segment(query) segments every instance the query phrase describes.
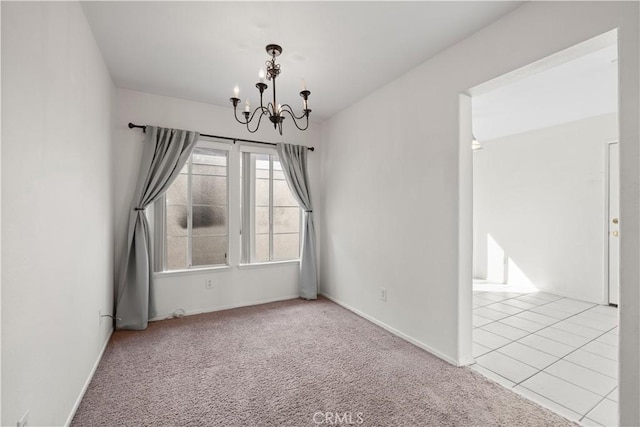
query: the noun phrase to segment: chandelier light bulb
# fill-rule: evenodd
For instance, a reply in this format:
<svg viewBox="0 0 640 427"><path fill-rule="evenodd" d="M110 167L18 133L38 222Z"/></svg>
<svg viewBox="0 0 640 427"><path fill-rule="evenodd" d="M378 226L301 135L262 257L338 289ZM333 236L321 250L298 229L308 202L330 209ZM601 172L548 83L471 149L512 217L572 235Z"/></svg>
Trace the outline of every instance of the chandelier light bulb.
<svg viewBox="0 0 640 427"><path fill-rule="evenodd" d="M233 89L234 97L234 98L238 98L239 92L239 86L237 85L235 85Z"/></svg>
<svg viewBox="0 0 640 427"><path fill-rule="evenodd" d="M259 71L258 75L259 77L259 81L260 83L264 83L265 76L265 72L264 69L261 68Z"/></svg>
<svg viewBox="0 0 640 427"><path fill-rule="evenodd" d="M245 110L246 112L250 112L250 102L247 98L245 105Z"/></svg>

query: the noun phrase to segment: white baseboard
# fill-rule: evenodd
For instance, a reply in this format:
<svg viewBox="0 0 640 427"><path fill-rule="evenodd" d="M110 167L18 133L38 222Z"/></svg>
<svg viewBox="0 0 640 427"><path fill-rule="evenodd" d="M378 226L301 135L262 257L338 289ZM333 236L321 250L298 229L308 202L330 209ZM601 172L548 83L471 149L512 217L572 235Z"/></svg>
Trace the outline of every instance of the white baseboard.
<svg viewBox="0 0 640 427"><path fill-rule="evenodd" d="M102 358L114 330L111 328L104 343L100 352L81 391L73 407L71 412L64 425L68 427L72 421L82 400Z"/></svg>
<svg viewBox="0 0 640 427"><path fill-rule="evenodd" d="M410 336L405 334L390 326L356 309L334 297L321 291L319 295L321 295L361 317L379 326L402 339L409 342L443 360L455 366L463 366L469 363L461 363L445 354Z"/></svg>
<svg viewBox="0 0 640 427"><path fill-rule="evenodd" d="M183 316L188 316L219 311L236 308L245 307L286 300L298 298L299 294L293 294L260 300L247 302L241 302L218 306L210 308L206 308L186 311L185 309ZM148 321L157 321L170 319L176 317L174 315L175 311L172 313L158 315ZM178 308L176 310L183 310Z"/></svg>

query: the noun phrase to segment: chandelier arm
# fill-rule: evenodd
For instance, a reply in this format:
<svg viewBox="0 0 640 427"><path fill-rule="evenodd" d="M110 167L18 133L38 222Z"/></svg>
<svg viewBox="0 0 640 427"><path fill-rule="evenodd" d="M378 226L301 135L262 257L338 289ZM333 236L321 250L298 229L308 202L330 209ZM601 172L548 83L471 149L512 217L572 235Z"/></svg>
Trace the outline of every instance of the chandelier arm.
<svg viewBox="0 0 640 427"><path fill-rule="evenodd" d="M248 121L244 122L238 119L237 113L237 109L238 108L234 107L234 116L236 120L237 121L241 124L248 124Z"/></svg>
<svg viewBox="0 0 640 427"><path fill-rule="evenodd" d="M265 114L268 114L268 110L264 107L260 106L255 109L251 115L250 119L248 119L247 124L252 121L253 121L255 114L259 111L261 111L260 118Z"/></svg>
<svg viewBox="0 0 640 427"><path fill-rule="evenodd" d="M276 106L272 102L268 102L267 104L266 111L268 115L275 115L276 113ZM271 112L269 112L269 107L271 107Z"/></svg>
<svg viewBox="0 0 640 427"><path fill-rule="evenodd" d="M288 104L283 104L282 107L283 111L287 111L293 118L297 120L299 120L303 119L306 115L306 113L304 109L303 112L301 116L299 117L296 116L294 112L292 107ZM285 108L285 107L289 109L287 110Z"/></svg>
<svg viewBox="0 0 640 427"><path fill-rule="evenodd" d="M285 112L289 114L292 118L292 121L297 128L302 131L306 130L308 128L309 124L308 116L302 116L305 117L306 117L306 126L303 128L299 126L295 116L290 110L284 110L283 108L283 112ZM298 119L301 119L302 117L301 118Z"/></svg>
<svg viewBox="0 0 640 427"><path fill-rule="evenodd" d="M252 119L247 122L246 124L247 130L251 133L256 133L259 128L261 120L264 116L264 112L263 110L263 114L260 114L258 119L256 128L252 131L249 126L250 122L254 119L252 115ZM258 111L258 108L255 109L254 114ZM265 107L260 107L263 108Z"/></svg>

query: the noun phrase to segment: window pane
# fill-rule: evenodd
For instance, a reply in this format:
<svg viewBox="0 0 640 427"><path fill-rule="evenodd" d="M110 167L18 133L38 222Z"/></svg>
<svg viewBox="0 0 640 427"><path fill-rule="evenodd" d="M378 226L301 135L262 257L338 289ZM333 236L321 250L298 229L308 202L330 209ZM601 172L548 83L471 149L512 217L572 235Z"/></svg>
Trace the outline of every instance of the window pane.
<svg viewBox="0 0 640 427"><path fill-rule="evenodd" d="M293 232L298 233L300 226L300 209L297 207L274 207L273 214L274 215L273 222L273 229L274 233L284 233Z"/></svg>
<svg viewBox="0 0 640 427"><path fill-rule="evenodd" d="M273 184L274 206L293 206L297 207L299 206L297 202L291 192L285 180L274 180Z"/></svg>
<svg viewBox="0 0 640 427"><path fill-rule="evenodd" d="M227 178L223 177L199 175L192 175L192 203L195 205L212 205L227 206Z"/></svg>
<svg viewBox="0 0 640 427"><path fill-rule="evenodd" d="M192 168L192 174L208 175L227 176L227 170L226 166L215 166L198 164L194 164Z"/></svg>
<svg viewBox="0 0 640 427"><path fill-rule="evenodd" d="M256 178L269 178L269 155L265 154L254 154L255 158Z"/></svg>
<svg viewBox="0 0 640 427"><path fill-rule="evenodd" d="M255 233L269 233L269 207L256 207L255 210Z"/></svg>
<svg viewBox="0 0 640 427"><path fill-rule="evenodd" d="M169 188L166 193L166 205L186 205L187 201L188 187L187 188L188 179L187 175L180 174Z"/></svg>
<svg viewBox="0 0 640 427"><path fill-rule="evenodd" d="M167 253L166 266L166 270L179 270L187 268L187 253L188 237L167 237L166 242L166 249Z"/></svg>
<svg viewBox="0 0 640 427"><path fill-rule="evenodd" d="M269 261L269 234L257 234L255 240L255 261L260 262L265 262Z"/></svg>
<svg viewBox="0 0 640 427"><path fill-rule="evenodd" d="M280 165L276 155L258 154L244 154L244 166L249 165L248 158L253 163L252 182L243 182L242 191L252 192L252 214L246 217L246 222L250 219L252 223L243 225L243 230L253 226L251 238L253 257L250 261L257 262L266 262L274 260L299 259L300 209L297 202L290 192ZM270 249L270 235L273 240L275 247ZM270 164L274 170L270 172ZM270 191L271 185L273 189L272 195ZM248 198L244 198L245 203Z"/></svg>
<svg viewBox="0 0 640 427"><path fill-rule="evenodd" d="M207 265L226 264L227 240L227 236L211 236L207 237L192 237L192 265L195 266Z"/></svg>
<svg viewBox="0 0 640 427"><path fill-rule="evenodd" d="M295 259L299 258L299 233L293 234L273 234L273 260L278 260Z"/></svg>
<svg viewBox="0 0 640 427"><path fill-rule="evenodd" d="M194 165L197 164L217 166L227 166L227 159L226 152L224 151L209 148L196 146L192 153L192 162Z"/></svg>
<svg viewBox="0 0 640 427"><path fill-rule="evenodd" d="M259 179L268 179L269 177L269 172L268 167L265 169L263 169L256 167L256 178Z"/></svg>
<svg viewBox="0 0 640 427"><path fill-rule="evenodd" d="M193 163L192 170L192 174L227 176L227 159L226 152L202 147L196 147L193 152L192 163Z"/></svg>
<svg viewBox="0 0 640 427"><path fill-rule="evenodd" d="M192 211L192 231L193 235L227 235L227 210L226 206L193 206Z"/></svg>
<svg viewBox="0 0 640 427"><path fill-rule="evenodd" d="M269 206L269 179L256 179L255 200L256 206Z"/></svg>
<svg viewBox="0 0 640 427"><path fill-rule="evenodd" d="M166 232L167 236L188 236L187 219L187 206L166 206Z"/></svg>

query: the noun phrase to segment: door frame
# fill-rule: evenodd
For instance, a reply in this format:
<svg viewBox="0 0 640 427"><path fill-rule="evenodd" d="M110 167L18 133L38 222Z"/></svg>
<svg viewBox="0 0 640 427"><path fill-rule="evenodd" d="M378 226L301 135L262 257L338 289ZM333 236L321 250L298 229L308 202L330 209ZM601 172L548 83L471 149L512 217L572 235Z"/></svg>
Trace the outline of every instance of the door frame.
<svg viewBox="0 0 640 427"><path fill-rule="evenodd" d="M604 204L603 202L604 210L603 243L604 243L603 272L603 283L602 300L604 305L610 305L610 274L609 260L610 255L609 244L609 218L610 196L610 145L615 144L619 144L619 140L608 140L603 143L604 153ZM618 294L620 285L618 284ZM620 145L618 145L618 149L619 151ZM620 163L618 167L620 170Z"/></svg>

